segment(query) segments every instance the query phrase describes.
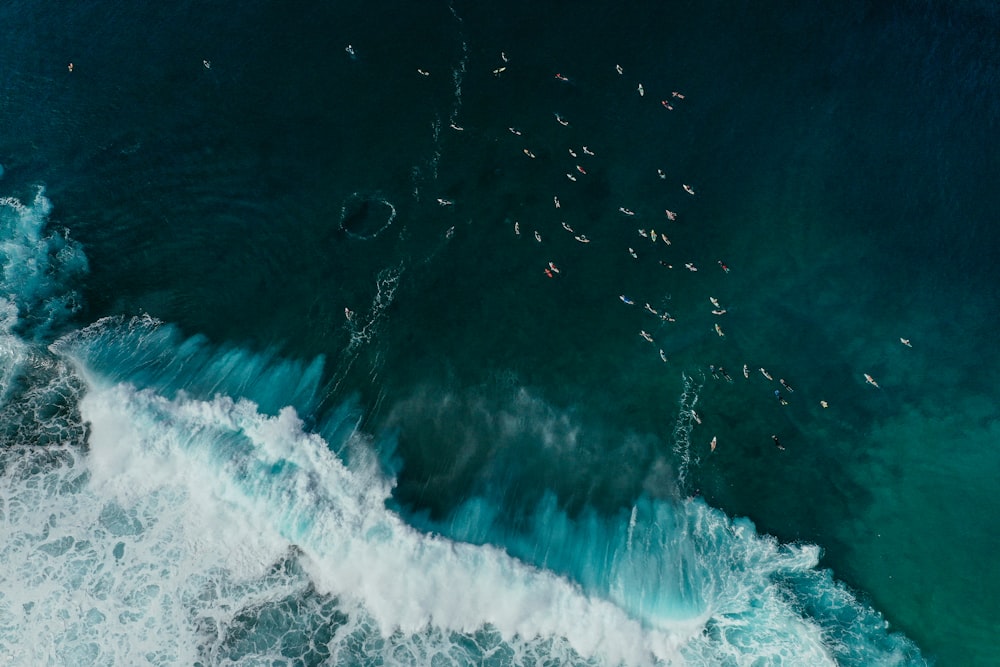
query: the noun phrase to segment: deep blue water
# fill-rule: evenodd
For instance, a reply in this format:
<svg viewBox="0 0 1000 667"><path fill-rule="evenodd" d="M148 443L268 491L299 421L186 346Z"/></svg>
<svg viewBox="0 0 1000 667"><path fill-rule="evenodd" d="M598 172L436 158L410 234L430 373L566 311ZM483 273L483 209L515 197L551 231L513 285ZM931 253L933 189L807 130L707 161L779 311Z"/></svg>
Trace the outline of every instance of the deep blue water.
<svg viewBox="0 0 1000 667"><path fill-rule="evenodd" d="M0 654L13 664L992 664L998 504L992 492L998 440L995 338L997 304L997 12L974 3L667 3L621 7L611 3L500 4L179 3L144 6L16 2L0 10L7 37L0 51L0 255L3 259L3 438L0 534L8 584L0 586Z"/></svg>

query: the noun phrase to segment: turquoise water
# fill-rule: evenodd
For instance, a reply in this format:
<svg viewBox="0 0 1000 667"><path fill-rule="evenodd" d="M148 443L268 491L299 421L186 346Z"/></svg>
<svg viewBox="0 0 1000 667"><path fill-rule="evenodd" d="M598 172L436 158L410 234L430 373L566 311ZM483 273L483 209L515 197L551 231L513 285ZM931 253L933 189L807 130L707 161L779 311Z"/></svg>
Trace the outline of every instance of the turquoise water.
<svg viewBox="0 0 1000 667"><path fill-rule="evenodd" d="M0 178L3 272L3 558L22 585L0 587L0 651L14 664L964 664L991 664L997 510L988 474L996 469L996 239L990 193L996 191L996 14L991 7L934 3L820 3L794 8L724 3L623 8L596 2L572 5L284 6L259 3L133 7L12 3L0 11L11 38L1 50Z"/></svg>

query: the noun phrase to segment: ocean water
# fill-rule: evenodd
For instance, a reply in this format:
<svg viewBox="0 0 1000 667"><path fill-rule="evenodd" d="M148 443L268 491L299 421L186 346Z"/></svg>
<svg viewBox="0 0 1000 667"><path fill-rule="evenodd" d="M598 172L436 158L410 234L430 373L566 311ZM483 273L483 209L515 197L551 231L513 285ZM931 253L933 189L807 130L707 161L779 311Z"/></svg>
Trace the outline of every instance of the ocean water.
<svg viewBox="0 0 1000 667"><path fill-rule="evenodd" d="M359 3L14 3L0 8L6 38L0 50L0 434L0 659L10 665L906 665L994 664L1000 508L991 478L999 463L995 341L1000 243L995 226L1000 17L990 3L901 2L725 3Z"/></svg>

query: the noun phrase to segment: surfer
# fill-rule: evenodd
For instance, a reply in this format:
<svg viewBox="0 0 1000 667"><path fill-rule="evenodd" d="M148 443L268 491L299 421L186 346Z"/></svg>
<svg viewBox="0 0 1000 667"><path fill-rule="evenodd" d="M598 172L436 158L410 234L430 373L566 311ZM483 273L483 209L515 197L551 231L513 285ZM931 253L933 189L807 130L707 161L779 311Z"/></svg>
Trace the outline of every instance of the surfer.
<svg viewBox="0 0 1000 667"><path fill-rule="evenodd" d="M557 114L556 112L555 117L558 123L564 126L568 126L569 125L568 121L567 121L561 117L558 113Z"/></svg>
<svg viewBox="0 0 1000 667"><path fill-rule="evenodd" d="M661 359L665 364L668 360L667 357L663 349L659 349L659 354Z"/></svg>
<svg viewBox="0 0 1000 667"><path fill-rule="evenodd" d="M651 335L647 332L643 330L640 331L640 336L642 337L649 342L654 342L654 340Z"/></svg>
<svg viewBox="0 0 1000 667"><path fill-rule="evenodd" d="M67 66L68 72L72 73L74 69L74 65L71 61ZM210 62L206 67L207 70L210 66ZM203 61L203 63L207 63L209 61Z"/></svg>
<svg viewBox="0 0 1000 667"><path fill-rule="evenodd" d="M548 261L548 266L551 270L553 272L558 274L560 271L554 263L550 261L549 263Z"/></svg>
<svg viewBox="0 0 1000 667"><path fill-rule="evenodd" d="M718 370L719 372L728 382L732 383L733 381L730 375L725 371L724 367L719 366Z"/></svg>
<svg viewBox="0 0 1000 667"><path fill-rule="evenodd" d="M678 92L674 91L671 93L673 97L680 99L684 99L684 95Z"/></svg>
<svg viewBox="0 0 1000 667"><path fill-rule="evenodd" d="M645 229L639 229L637 230L639 234L639 235L645 238L648 238L648 234Z"/></svg>
<svg viewBox="0 0 1000 667"><path fill-rule="evenodd" d="M536 241L540 243L542 241L541 234L540 236L539 232L535 231L534 234Z"/></svg>
<svg viewBox="0 0 1000 667"><path fill-rule="evenodd" d="M535 159L536 156L529 150L526 147L524 150L523 148L523 153L530 158Z"/></svg>
<svg viewBox="0 0 1000 667"><path fill-rule="evenodd" d="M714 326L715 330L719 337L724 337L725 335L722 330L719 324L717 322Z"/></svg>
<svg viewBox="0 0 1000 667"><path fill-rule="evenodd" d="M437 201L441 206L449 206L453 205L454 202L450 200L441 198L438 198Z"/></svg>
<svg viewBox="0 0 1000 667"><path fill-rule="evenodd" d="M700 425L702 421L700 417L697 413L697 412L693 410L692 409L690 413L695 422L696 422Z"/></svg>
<svg viewBox="0 0 1000 667"><path fill-rule="evenodd" d="M646 304L645 302L645 309L652 314L659 317L659 313L647 302Z"/></svg>
<svg viewBox="0 0 1000 667"><path fill-rule="evenodd" d="M674 110L674 107L665 100L661 100L661 103L663 107L670 111Z"/></svg>
<svg viewBox="0 0 1000 667"><path fill-rule="evenodd" d="M563 221L561 224L564 229L572 233L574 233L574 231L570 225Z"/></svg>
<svg viewBox="0 0 1000 667"><path fill-rule="evenodd" d="M576 169L582 174L586 175L587 172L579 165L576 165Z"/></svg>
<svg viewBox="0 0 1000 667"><path fill-rule="evenodd" d="M569 80L568 78L564 76L559 73L555 73L555 78L559 80L564 82L568 82Z"/></svg>
<svg viewBox="0 0 1000 667"><path fill-rule="evenodd" d="M521 132L515 128L513 127L508 127L508 130L513 134L517 136L521 136Z"/></svg>
<svg viewBox="0 0 1000 667"><path fill-rule="evenodd" d="M352 45L348 44L345 50L352 58L356 55L356 53Z"/></svg>
<svg viewBox="0 0 1000 667"><path fill-rule="evenodd" d="M624 303L628 305L634 305L634 301L624 295L620 295L620 300Z"/></svg>
<svg viewBox="0 0 1000 667"><path fill-rule="evenodd" d="M582 146L582 151L586 154L590 156L594 156L596 154L590 150L589 150L587 146Z"/></svg>
<svg viewBox="0 0 1000 667"><path fill-rule="evenodd" d="M669 220L674 221L677 219L677 214L674 212L670 210L665 210L666 215Z"/></svg>
<svg viewBox="0 0 1000 667"><path fill-rule="evenodd" d="M658 168L657 171L658 175L662 181L666 179L666 175L664 171L663 170Z"/></svg>
<svg viewBox="0 0 1000 667"><path fill-rule="evenodd" d="M777 435L772 435L772 439L776 447L780 450L784 451L785 448L782 446L779 440Z"/></svg>
<svg viewBox="0 0 1000 667"><path fill-rule="evenodd" d="M623 74L623 68L618 64L617 63L615 67L618 74L621 75Z"/></svg>
<svg viewBox="0 0 1000 667"><path fill-rule="evenodd" d="M694 189L690 186L686 184L682 184L683 189L689 194L693 196L695 193Z"/></svg>
<svg viewBox="0 0 1000 667"><path fill-rule="evenodd" d="M828 408L829 403L825 400L820 400L820 404L824 409Z"/></svg>
<svg viewBox="0 0 1000 667"><path fill-rule="evenodd" d="M729 273L729 267L720 260L718 262L719 265L725 273Z"/></svg>
<svg viewBox="0 0 1000 667"><path fill-rule="evenodd" d="M586 237L587 236L580 234L582 235L579 235L574 237L578 242L585 243L589 243L590 239Z"/></svg>
<svg viewBox="0 0 1000 667"><path fill-rule="evenodd" d="M690 262L685 264L685 266L688 270L693 272L697 272L698 270L694 265L694 264Z"/></svg>
<svg viewBox="0 0 1000 667"><path fill-rule="evenodd" d="M500 67L493 70L493 74L498 77L504 72L508 69L504 66L505 67Z"/></svg>
<svg viewBox="0 0 1000 667"><path fill-rule="evenodd" d="M417 71L419 74L426 77L429 76L429 72L425 70L418 68Z"/></svg>
<svg viewBox="0 0 1000 667"><path fill-rule="evenodd" d="M502 51L500 55L503 62L507 63L508 62L508 58L505 52Z"/></svg>
<svg viewBox="0 0 1000 667"><path fill-rule="evenodd" d="M876 382L872 376L864 372L864 376L867 383L875 387L876 388L880 388L878 383Z"/></svg>
<svg viewBox="0 0 1000 667"><path fill-rule="evenodd" d="M345 315L345 317L348 321L352 321L354 317L354 312L349 309L350 308L345 307L344 311Z"/></svg>
<svg viewBox="0 0 1000 667"><path fill-rule="evenodd" d="M577 181L576 177L572 174L570 173L566 173L566 177L573 182L575 182Z"/></svg>
<svg viewBox="0 0 1000 667"><path fill-rule="evenodd" d="M568 150L569 153L573 158L577 158L578 156L576 152L571 148L569 149Z"/></svg>
<svg viewBox="0 0 1000 667"><path fill-rule="evenodd" d="M788 403L781 394L779 390L774 390L774 394L777 399L780 403L782 405L788 405Z"/></svg>
<svg viewBox="0 0 1000 667"><path fill-rule="evenodd" d="M900 337L900 342L904 345L908 347L912 347L912 346L909 339L904 338Z"/></svg>
<svg viewBox="0 0 1000 667"><path fill-rule="evenodd" d="M627 208L623 207L619 207L619 211L624 214L630 216L634 216L634 212Z"/></svg>
<svg viewBox="0 0 1000 667"><path fill-rule="evenodd" d="M790 393L794 393L794 391L790 386L783 378L779 378L779 383Z"/></svg>
<svg viewBox="0 0 1000 667"><path fill-rule="evenodd" d="M644 96L645 93L643 85L639 83L637 88L640 96Z"/></svg>
<svg viewBox="0 0 1000 667"><path fill-rule="evenodd" d="M556 209L560 208L561 206L560 201L557 196L554 196L553 199L554 205Z"/></svg>
<svg viewBox="0 0 1000 667"><path fill-rule="evenodd" d="M765 378L769 380L769 381L773 381L773 378L762 366L759 370Z"/></svg>
<svg viewBox="0 0 1000 667"><path fill-rule="evenodd" d="M637 255L633 248L629 247L628 250L629 253L633 259L637 259Z"/></svg>
<svg viewBox="0 0 1000 667"><path fill-rule="evenodd" d="M743 373L745 378L749 380L749 374L748 365L744 363L743 368Z"/></svg>
<svg viewBox="0 0 1000 667"><path fill-rule="evenodd" d="M450 125L451 128L457 131L464 131L464 127L458 126L455 122L451 122Z"/></svg>
<svg viewBox="0 0 1000 667"><path fill-rule="evenodd" d="M715 308L720 308L720 305L718 300L714 297L710 296L709 299L713 306L717 307Z"/></svg>
<svg viewBox="0 0 1000 667"><path fill-rule="evenodd" d="M717 444L717 439L714 435L710 443L710 451L714 452L716 448Z"/></svg>
<svg viewBox="0 0 1000 667"><path fill-rule="evenodd" d="M515 220L514 227L514 228L516 235L520 235L520 231L519 222Z"/></svg>
<svg viewBox="0 0 1000 667"><path fill-rule="evenodd" d="M723 315L728 311L725 309L716 309L711 311L713 315L719 316Z"/></svg>

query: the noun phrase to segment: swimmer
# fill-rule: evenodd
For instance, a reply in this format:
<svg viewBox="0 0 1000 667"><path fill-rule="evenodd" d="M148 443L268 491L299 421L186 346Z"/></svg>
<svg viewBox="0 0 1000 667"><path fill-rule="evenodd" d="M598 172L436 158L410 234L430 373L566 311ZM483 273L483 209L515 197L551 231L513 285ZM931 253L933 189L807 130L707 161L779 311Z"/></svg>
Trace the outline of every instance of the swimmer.
<svg viewBox="0 0 1000 667"><path fill-rule="evenodd" d="M555 78L559 80L564 82L568 82L569 80L568 78L564 76L559 73L555 73Z"/></svg>
<svg viewBox="0 0 1000 667"><path fill-rule="evenodd" d="M637 259L637 255L633 248L629 247L628 250L629 254L633 257L631 258Z"/></svg>
<svg viewBox="0 0 1000 667"><path fill-rule="evenodd" d="M576 169L582 174L586 175L587 172L579 165L576 165Z"/></svg>
<svg viewBox="0 0 1000 667"><path fill-rule="evenodd" d="M655 243L657 239L657 234L655 230L651 230L650 233L650 238L653 243Z"/></svg>
<svg viewBox="0 0 1000 667"><path fill-rule="evenodd" d="M668 361L667 357L663 349L661 349L663 348L659 349L659 353L661 360L665 363L669 362Z"/></svg>
<svg viewBox="0 0 1000 667"><path fill-rule="evenodd" d="M710 443L710 451L714 452L716 448L717 444L717 439L714 435Z"/></svg>
<svg viewBox="0 0 1000 667"><path fill-rule="evenodd" d="M749 372L748 365L744 363L743 368L743 373L745 378L749 380Z"/></svg>
<svg viewBox="0 0 1000 667"><path fill-rule="evenodd" d="M561 117L558 113L557 114L556 112L555 117L558 123L564 126L568 126L569 125L568 121L567 121Z"/></svg>
<svg viewBox="0 0 1000 667"><path fill-rule="evenodd" d="M720 366L718 370L721 375L729 382L732 383L733 381L731 377L725 370L724 367Z"/></svg>
<svg viewBox="0 0 1000 667"><path fill-rule="evenodd" d="M426 77L429 76L429 72L425 70L418 68L417 71L419 74Z"/></svg>
<svg viewBox="0 0 1000 667"><path fill-rule="evenodd" d="M729 267L720 260L718 262L719 265L725 273L729 273Z"/></svg>
<svg viewBox="0 0 1000 667"><path fill-rule="evenodd" d="M677 214L674 212L670 210L665 210L666 215L669 220L674 221L677 219Z"/></svg>
<svg viewBox="0 0 1000 667"><path fill-rule="evenodd" d="M689 194L693 196L695 193L694 189L690 186L686 184L682 184L683 189Z"/></svg>
<svg viewBox="0 0 1000 667"><path fill-rule="evenodd" d="M718 323L714 324L714 328L719 337L724 337L725 335L722 330Z"/></svg>
<svg viewBox="0 0 1000 667"><path fill-rule="evenodd" d="M540 243L542 240L541 236L536 230L534 233L535 240Z"/></svg>
<svg viewBox="0 0 1000 667"><path fill-rule="evenodd" d="M828 408L828 402L824 400L820 400L820 404L824 409Z"/></svg>
<svg viewBox="0 0 1000 667"><path fill-rule="evenodd" d="M908 347L912 347L912 346L909 339L903 338L902 337L899 339L902 344Z"/></svg>
<svg viewBox="0 0 1000 667"><path fill-rule="evenodd" d="M777 436L778 435L772 435L772 439L776 447L780 450L784 451L785 449L781 444Z"/></svg>
<svg viewBox="0 0 1000 667"><path fill-rule="evenodd" d="M779 383L790 393L794 393L794 391L790 386L783 378L779 378Z"/></svg>
<svg viewBox="0 0 1000 667"><path fill-rule="evenodd" d="M549 269L555 273L560 273L560 271L553 262L550 261L548 264Z"/></svg>
<svg viewBox="0 0 1000 667"><path fill-rule="evenodd" d="M623 74L623 68L618 64L617 63L615 67L618 74L621 75Z"/></svg>
<svg viewBox="0 0 1000 667"><path fill-rule="evenodd" d="M675 91L674 90L671 94L674 98L683 99L684 99L684 95Z"/></svg>
<svg viewBox="0 0 1000 667"><path fill-rule="evenodd" d="M649 342L653 343L655 341L654 340L651 335L647 332L643 330L640 331L640 336L642 337Z"/></svg>
<svg viewBox="0 0 1000 667"><path fill-rule="evenodd" d="M867 383L870 384L876 388L880 388L878 383L875 381L873 377L866 373L865 372L864 376Z"/></svg>
<svg viewBox="0 0 1000 667"><path fill-rule="evenodd" d="M449 124L451 128L457 131L464 131L464 127L459 126L455 123L453 122Z"/></svg>
<svg viewBox="0 0 1000 667"><path fill-rule="evenodd" d="M773 381L773 378L763 367L759 368L759 369L763 376L770 381Z"/></svg>
<svg viewBox="0 0 1000 667"><path fill-rule="evenodd" d="M516 235L520 236L520 231L519 222L515 220L514 227L514 228Z"/></svg>
<svg viewBox="0 0 1000 667"><path fill-rule="evenodd" d="M644 307L649 312L654 315L658 316L660 314L647 302Z"/></svg>
<svg viewBox="0 0 1000 667"><path fill-rule="evenodd" d="M577 182L577 181L576 177L572 174L570 173L566 173L567 178L573 182Z"/></svg>
<svg viewBox="0 0 1000 667"><path fill-rule="evenodd" d="M553 199L554 205L556 209L559 209L561 206L560 202L557 196L554 196Z"/></svg>
<svg viewBox="0 0 1000 667"><path fill-rule="evenodd" d="M774 390L774 394L776 398L780 403L782 405L788 405L788 401L784 399L779 390Z"/></svg>
<svg viewBox="0 0 1000 667"><path fill-rule="evenodd" d="M532 159L535 159L536 156L529 150L525 148L524 150L523 148L523 153L527 156Z"/></svg>
<svg viewBox="0 0 1000 667"><path fill-rule="evenodd" d="M623 207L619 207L619 211L624 214L630 216L634 216L634 212L627 208Z"/></svg>
<svg viewBox="0 0 1000 667"><path fill-rule="evenodd" d="M713 306L717 307L715 308L720 308L720 305L718 300L714 297L710 296L709 299Z"/></svg>
<svg viewBox="0 0 1000 667"><path fill-rule="evenodd" d="M563 221L562 224L561 222L563 228L571 233L574 233L574 231L570 225Z"/></svg>
<svg viewBox="0 0 1000 667"><path fill-rule="evenodd" d="M689 262L685 264L685 267L689 269L688 270L693 272L697 272L698 270L694 265L694 264Z"/></svg>
<svg viewBox="0 0 1000 667"><path fill-rule="evenodd" d="M582 151L586 154L590 156L594 156L596 154L590 150L589 150L587 146L582 146Z"/></svg>
<svg viewBox="0 0 1000 667"><path fill-rule="evenodd" d="M725 309L715 309L711 311L713 315L720 316L726 314L727 310Z"/></svg>
<svg viewBox="0 0 1000 667"><path fill-rule="evenodd" d="M441 206L449 206L453 205L454 202L450 200L441 198L438 198L437 201Z"/></svg>
<svg viewBox="0 0 1000 667"><path fill-rule="evenodd" d="M579 235L574 237L578 242L585 243L590 243L590 239L588 238L584 235Z"/></svg>
<svg viewBox="0 0 1000 667"><path fill-rule="evenodd" d="M578 157L577 153L572 149L568 149L569 154L573 157L576 158Z"/></svg>
<svg viewBox="0 0 1000 667"><path fill-rule="evenodd" d="M642 84L640 83L639 82L637 89L639 93L640 96L644 96L645 92Z"/></svg>
<svg viewBox="0 0 1000 667"><path fill-rule="evenodd" d="M520 131L513 127L508 127L508 130L513 134L517 136L521 136L522 133Z"/></svg>
<svg viewBox="0 0 1000 667"><path fill-rule="evenodd" d="M662 181L666 179L666 175L664 171L663 170L658 168L657 171L658 175Z"/></svg>
<svg viewBox="0 0 1000 667"><path fill-rule="evenodd" d="M634 302L629 298L624 295L620 295L620 300L624 303L628 305L634 305Z"/></svg>
<svg viewBox="0 0 1000 667"><path fill-rule="evenodd" d="M638 231L639 235L645 238L648 238L648 234L645 229L638 229Z"/></svg>

